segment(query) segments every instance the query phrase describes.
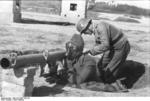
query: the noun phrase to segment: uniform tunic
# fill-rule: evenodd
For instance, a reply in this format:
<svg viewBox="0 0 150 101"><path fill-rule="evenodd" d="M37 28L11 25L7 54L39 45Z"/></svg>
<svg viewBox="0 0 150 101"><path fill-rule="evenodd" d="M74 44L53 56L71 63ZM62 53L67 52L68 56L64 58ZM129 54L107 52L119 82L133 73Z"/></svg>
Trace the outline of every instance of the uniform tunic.
<svg viewBox="0 0 150 101"><path fill-rule="evenodd" d="M94 24L94 32L96 44L92 50L91 48L91 54L94 55L100 54L103 53L103 55L101 59L98 64L98 67L102 73L104 77L105 81L109 83L114 82L114 81L117 76L117 71L118 73L119 68L125 61L130 50L130 46L126 36L124 35L120 29L118 29L114 26L105 22L99 21L101 22L96 23L92 23ZM110 73L107 74L107 73L102 70L106 69L106 68L110 70ZM112 72L112 75L109 74L111 74ZM113 76L114 78L112 78Z"/></svg>
<svg viewBox="0 0 150 101"><path fill-rule="evenodd" d="M65 61L67 62L66 67L68 68L68 72L70 70L72 71L74 69L73 73L74 72L76 72L76 74L73 74L69 75L68 81L70 82L68 83L76 83L78 84L89 81L94 81L99 79L98 75L99 75L98 69L96 67L96 60L92 57L91 56L86 54L85 56L84 54L82 55L77 59L73 60L74 61L69 60Z"/></svg>

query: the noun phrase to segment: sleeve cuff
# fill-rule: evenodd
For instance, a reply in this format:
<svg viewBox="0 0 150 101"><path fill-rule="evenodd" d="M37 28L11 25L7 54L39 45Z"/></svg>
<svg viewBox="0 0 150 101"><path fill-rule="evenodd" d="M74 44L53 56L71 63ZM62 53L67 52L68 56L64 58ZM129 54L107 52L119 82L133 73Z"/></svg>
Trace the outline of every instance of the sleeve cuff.
<svg viewBox="0 0 150 101"><path fill-rule="evenodd" d="M92 49L88 52L92 55L95 55L95 51Z"/></svg>

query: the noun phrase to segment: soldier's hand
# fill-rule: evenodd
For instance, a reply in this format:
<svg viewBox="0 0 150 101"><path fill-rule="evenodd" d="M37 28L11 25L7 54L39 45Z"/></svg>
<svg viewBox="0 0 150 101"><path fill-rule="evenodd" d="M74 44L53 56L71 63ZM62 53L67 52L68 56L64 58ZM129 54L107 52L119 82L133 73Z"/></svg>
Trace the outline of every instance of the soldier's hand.
<svg viewBox="0 0 150 101"><path fill-rule="evenodd" d="M107 68L107 67L102 70L105 72L109 72L110 71L109 68Z"/></svg>
<svg viewBox="0 0 150 101"><path fill-rule="evenodd" d="M90 50L87 50L83 52L84 55L89 54L91 54Z"/></svg>
<svg viewBox="0 0 150 101"><path fill-rule="evenodd" d="M57 74L58 75L62 76L65 72L67 70L62 69L58 71Z"/></svg>
<svg viewBox="0 0 150 101"><path fill-rule="evenodd" d="M68 77L67 70L63 69L59 71L57 75L59 76L61 80L66 81Z"/></svg>
<svg viewBox="0 0 150 101"><path fill-rule="evenodd" d="M46 83L47 82L51 84L56 82L56 79L52 77L47 77L46 79Z"/></svg>

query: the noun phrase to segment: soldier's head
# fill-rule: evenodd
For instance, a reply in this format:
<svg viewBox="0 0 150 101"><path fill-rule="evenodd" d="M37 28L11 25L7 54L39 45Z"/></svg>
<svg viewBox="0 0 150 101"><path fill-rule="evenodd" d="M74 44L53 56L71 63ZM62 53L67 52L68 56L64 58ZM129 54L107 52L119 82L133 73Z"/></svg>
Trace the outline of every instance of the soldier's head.
<svg viewBox="0 0 150 101"><path fill-rule="evenodd" d="M66 44L66 54L69 59L73 59L78 57L82 54L84 46L84 41L81 35L79 34L74 34L70 40L70 42L69 40Z"/></svg>
<svg viewBox="0 0 150 101"><path fill-rule="evenodd" d="M76 27L77 31L78 31L82 34L92 35L93 31L93 25L91 24L93 24L91 19L85 18L81 18L83 19L80 19L76 25Z"/></svg>

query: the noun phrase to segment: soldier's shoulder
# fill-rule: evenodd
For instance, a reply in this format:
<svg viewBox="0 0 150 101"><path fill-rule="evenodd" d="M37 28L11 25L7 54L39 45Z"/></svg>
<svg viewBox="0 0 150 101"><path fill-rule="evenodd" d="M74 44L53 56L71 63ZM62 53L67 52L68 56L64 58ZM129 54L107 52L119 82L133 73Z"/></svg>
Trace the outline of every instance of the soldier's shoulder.
<svg viewBox="0 0 150 101"><path fill-rule="evenodd" d="M85 55L84 56L84 60L85 62L89 62L90 63L91 62L96 64L96 62L95 58L88 54L87 54Z"/></svg>

